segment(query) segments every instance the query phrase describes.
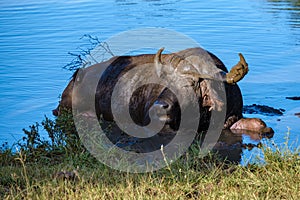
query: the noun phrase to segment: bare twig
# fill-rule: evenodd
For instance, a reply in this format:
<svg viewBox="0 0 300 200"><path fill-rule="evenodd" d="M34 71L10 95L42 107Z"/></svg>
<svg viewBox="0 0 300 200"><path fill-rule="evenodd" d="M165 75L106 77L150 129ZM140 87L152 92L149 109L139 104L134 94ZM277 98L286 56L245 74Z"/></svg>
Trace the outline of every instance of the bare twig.
<svg viewBox="0 0 300 200"><path fill-rule="evenodd" d="M92 60L92 62L97 63L104 61L104 57L107 52L110 56L114 56L107 42L101 42L96 36L92 36L88 34L84 34L80 39L87 39L89 44L88 48L87 45L82 45L77 48L79 50L77 53L69 52L67 53L75 58L68 64L62 68L72 71L78 70L76 69L84 67L91 65L91 62L88 60ZM94 56L95 56L96 53L99 57L99 54L102 58L101 60L97 60Z"/></svg>

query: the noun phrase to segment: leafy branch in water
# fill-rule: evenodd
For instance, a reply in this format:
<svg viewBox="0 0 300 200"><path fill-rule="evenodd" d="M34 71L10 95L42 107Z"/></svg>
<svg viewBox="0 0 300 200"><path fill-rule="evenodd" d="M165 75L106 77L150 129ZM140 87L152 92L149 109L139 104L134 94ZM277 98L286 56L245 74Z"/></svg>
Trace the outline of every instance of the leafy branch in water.
<svg viewBox="0 0 300 200"><path fill-rule="evenodd" d="M68 54L74 57L72 61L68 64L63 67L63 68L68 70L70 71L74 71L80 68L89 66L93 63L98 63L104 61L104 58L107 53L111 56L115 56L114 55L110 49L108 44L106 42L102 42L97 38L99 37L88 35L90 34L85 34L79 39L83 39L87 40L88 45L83 45L79 47L78 48L79 51L75 53L71 52L68 52ZM102 58L99 60L100 59L96 58L100 56Z"/></svg>

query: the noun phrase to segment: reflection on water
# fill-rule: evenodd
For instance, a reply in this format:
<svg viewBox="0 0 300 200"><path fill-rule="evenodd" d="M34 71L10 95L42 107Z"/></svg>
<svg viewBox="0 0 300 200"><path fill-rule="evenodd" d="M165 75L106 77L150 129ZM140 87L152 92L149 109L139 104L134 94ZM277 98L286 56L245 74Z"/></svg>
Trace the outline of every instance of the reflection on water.
<svg viewBox="0 0 300 200"><path fill-rule="evenodd" d="M156 0L143 0L139 1L131 0L116 0L116 9L120 11L120 15L121 17L125 17L132 18L139 21L140 20L148 20L147 18L152 17L150 18L159 20L165 18L165 13L167 12L169 17L173 17L177 14L178 10L176 4L177 0L168 0L164 1ZM143 13L141 16L141 8L149 8L147 9L143 9ZM143 22L138 22L141 23Z"/></svg>
<svg viewBox="0 0 300 200"><path fill-rule="evenodd" d="M238 163L242 163L244 165L248 164L248 163L257 161L259 160L251 160L249 155L256 152L252 152L261 148L263 139L270 139L273 137L273 133L265 134L247 130L231 130L227 129L222 131L217 143L213 146L213 151L216 152L220 160L238 164ZM166 146L171 145L167 148L172 149L174 144L171 143L177 133L170 129L166 128L158 134L148 138L137 138L126 134L114 123L110 122L102 121L101 127L105 132L107 138L115 145L124 150L129 152L148 153L156 151L161 149L161 146ZM196 145L198 145L200 140L201 136L197 136ZM201 148L205 148L202 145ZM246 159L244 158L245 156L246 153ZM103 141L98 141L101 143Z"/></svg>
<svg viewBox="0 0 300 200"><path fill-rule="evenodd" d="M214 150L217 151L221 158L236 163L240 163L242 159L243 153L243 152L248 151L248 153L251 153L252 149L256 147L260 148L261 146L261 141L264 137L269 139L273 137L273 134L265 135L263 135L259 133L250 131L236 130L233 131L229 130L223 130L219 139L218 143L215 145ZM249 159L242 164L246 164L252 161ZM243 138L247 137L251 138L246 141L246 140Z"/></svg>
<svg viewBox="0 0 300 200"><path fill-rule="evenodd" d="M287 19L287 23L291 28L292 33L297 37L297 45L299 45L300 43L300 38L298 33L293 33L300 30L297 29L300 27L300 1L298 0L268 0L269 3L270 1L270 12L272 12L274 16L275 17L279 19L277 20L282 20L282 17L285 17Z"/></svg>
<svg viewBox="0 0 300 200"><path fill-rule="evenodd" d="M289 5L289 7L284 8L280 8L278 9L287 10L299 10L300 5L300 1L298 0L268 0L268 2L272 2L273 4L271 5L277 6L281 6L282 4Z"/></svg>

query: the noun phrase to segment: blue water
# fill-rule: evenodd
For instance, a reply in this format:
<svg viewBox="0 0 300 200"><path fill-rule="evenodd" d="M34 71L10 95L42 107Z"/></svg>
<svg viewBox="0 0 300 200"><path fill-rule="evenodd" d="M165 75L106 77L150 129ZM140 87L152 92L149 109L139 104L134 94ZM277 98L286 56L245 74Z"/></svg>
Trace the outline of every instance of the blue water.
<svg viewBox="0 0 300 200"><path fill-rule="evenodd" d="M1 110L0 119L0 143L7 141L12 144L22 137L22 129L37 121L41 121L45 115L52 116L51 110L57 106L58 98L66 85L72 73L61 68L74 58L67 53L71 51L76 52L78 47L86 42L79 39L85 34L97 36L100 40L104 40L120 32L138 28L153 27L165 28L180 32L196 40L201 46L217 55L229 67L233 66L238 60L237 52L241 52L245 55L251 71L239 84L243 93L245 104L263 104L286 110L284 116L278 117L257 116L262 118L275 129L274 140L279 143L283 142L284 135L287 131L288 126L291 130L291 140L296 141L300 132L300 119L293 114L300 111L300 102L285 99L286 96L300 96L300 5L292 1L242 0L233 0L229 1L221 0L204 1L194 0L181 1L177 0L108 0L104 1L94 0L68 0L62 1L49 0L45 1L29 0L24 1L12 0L0 2L0 106Z"/></svg>

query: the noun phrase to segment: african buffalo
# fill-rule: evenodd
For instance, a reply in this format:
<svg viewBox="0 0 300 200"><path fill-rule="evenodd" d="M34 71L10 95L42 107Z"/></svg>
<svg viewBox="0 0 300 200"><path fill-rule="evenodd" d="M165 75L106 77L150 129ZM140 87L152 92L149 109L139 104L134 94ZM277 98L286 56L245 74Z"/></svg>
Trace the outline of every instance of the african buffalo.
<svg viewBox="0 0 300 200"><path fill-rule="evenodd" d="M161 49L155 54L146 54L134 56L116 56L105 62L99 63L89 67L78 69L74 74L66 89L63 91L59 105L53 112L54 116L58 116L63 108L70 109L74 106L82 105L80 112L88 116L94 116L92 110L96 108L96 114L99 119L100 115L105 121L114 121L114 117L111 106L113 91L116 86L117 82L131 70L138 69L142 66L146 67L143 71L144 75L155 72L155 76L172 82L182 89L183 95L188 96L185 90L185 86L190 86L194 89L200 109L199 131L207 129L210 122L210 118L212 110L219 111L226 109L226 114L224 122L224 129L244 129L264 133L274 132L261 119L253 118L243 118L242 112L243 104L242 95L237 82L243 78L248 72L248 65L241 53L240 55L240 61L228 72L224 64L213 54L201 48L190 48L185 50L174 53L166 54L162 54L163 49ZM149 83L139 87L134 92L124 87L115 102L122 102L125 96L130 94L129 110L131 119L138 125L145 126L150 123L151 119L149 117L151 110L155 109L159 119L174 130L178 129L180 125L180 106L176 94L167 87L150 81ZM126 87L135 85L147 78L138 74L133 74L127 78ZM76 95L72 95L74 86L77 82L80 88L83 88L81 93ZM218 90L220 84L223 84L225 89L225 100ZM86 96L95 95L95 102L86 103ZM91 86L94 79L100 80L96 86ZM99 69L106 69L104 71L100 73Z"/></svg>

